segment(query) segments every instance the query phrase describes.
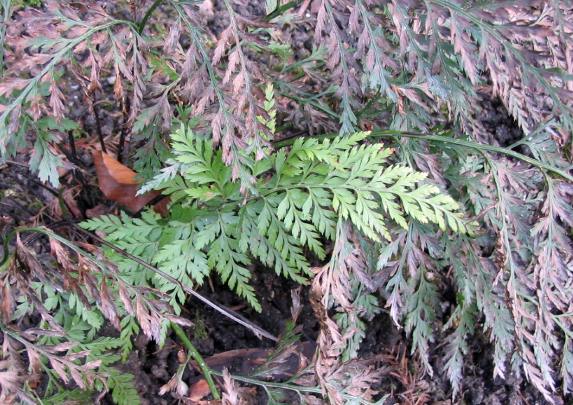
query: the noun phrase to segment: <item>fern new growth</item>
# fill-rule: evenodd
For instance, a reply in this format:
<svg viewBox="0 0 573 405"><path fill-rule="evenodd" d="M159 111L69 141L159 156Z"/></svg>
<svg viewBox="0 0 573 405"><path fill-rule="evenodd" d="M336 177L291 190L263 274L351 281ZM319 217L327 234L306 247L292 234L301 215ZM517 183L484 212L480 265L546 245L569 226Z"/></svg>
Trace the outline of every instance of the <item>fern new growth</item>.
<svg viewBox="0 0 573 405"><path fill-rule="evenodd" d="M249 284L252 262L256 260L274 269L276 273L303 283L311 273L307 251L319 259L326 258L325 241L334 239L337 220L348 220L362 233L373 241L390 238L389 228L394 224L404 227L408 220L435 223L444 230L448 228L458 232L467 232L468 228L458 210L458 206L451 197L441 193L437 187L424 181L426 176L403 165L391 164L388 160L392 152L378 144L362 143L369 134L364 132L322 141L300 138L287 150L281 149L264 160L256 160L254 154L244 156L255 179L249 194L244 195L239 184L231 181L231 169L224 164L221 150L213 150L210 140L197 136L191 129L182 127L171 135L174 168L151 181L154 187L174 197L169 216L164 219L148 211L139 221L123 217L105 216L84 222L85 229L106 231L108 240L131 253L140 254L145 250L145 259L157 265L185 285L200 285L213 270L227 285L260 312L261 308L255 292ZM178 307L185 302L185 296L179 287L165 281L154 280L159 287L173 297L171 304ZM122 270L133 275L133 269L127 264Z"/></svg>

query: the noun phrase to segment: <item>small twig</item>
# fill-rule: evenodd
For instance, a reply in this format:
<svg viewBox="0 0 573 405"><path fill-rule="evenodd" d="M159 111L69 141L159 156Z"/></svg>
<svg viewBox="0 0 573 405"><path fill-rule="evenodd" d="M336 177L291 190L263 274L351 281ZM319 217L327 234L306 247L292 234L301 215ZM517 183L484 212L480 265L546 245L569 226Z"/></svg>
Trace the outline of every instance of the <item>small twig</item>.
<svg viewBox="0 0 573 405"><path fill-rule="evenodd" d="M123 161L123 153L129 127L129 117L130 103L128 98L124 103L123 99L120 104L121 104L122 116L122 122L121 126L120 137L117 150L117 159L121 164Z"/></svg>
<svg viewBox="0 0 573 405"><path fill-rule="evenodd" d="M183 284L170 275L154 266L149 264L140 258L131 254L100 237L74 224L71 224L75 229L91 237L100 243L112 249L123 256L132 260L140 265L157 274L184 290L185 292L201 301L210 307L233 321L238 323L252 331L258 338L263 337L277 342L278 338L235 312L209 299L187 286Z"/></svg>
<svg viewBox="0 0 573 405"><path fill-rule="evenodd" d="M142 20L137 25L138 29L138 33L141 34L143 31L149 19L156 8L161 4L163 0L155 0L153 4L148 8Z"/></svg>
<svg viewBox="0 0 573 405"><path fill-rule="evenodd" d="M31 176L28 165L13 161L7 160L9 161L5 161L6 164L20 167L24 168L27 177L29 181L40 187L44 189L59 199L60 195L59 192L55 189L39 181L34 177ZM8 171L6 174L11 177L18 181L20 180L13 174Z"/></svg>
<svg viewBox="0 0 573 405"><path fill-rule="evenodd" d="M6 200L8 199L3 199L5 200L0 201L0 205L3 205L11 209L15 210L19 210L27 212L32 217L38 214L36 213L38 212L34 212L31 210L26 206L21 204L15 200L11 200L12 204L7 203Z"/></svg>
<svg viewBox="0 0 573 405"><path fill-rule="evenodd" d="M96 124L96 128L98 139L99 137L99 142L101 146L101 150L103 153L107 153L107 151L105 147L105 143L103 140L103 133L101 129L101 121L99 117L99 108L96 104L95 95L94 96L94 100L91 100L91 105L95 120Z"/></svg>
<svg viewBox="0 0 573 405"><path fill-rule="evenodd" d="M183 329L178 325L172 322L171 322L170 326L175 333L178 337L188 352L188 353L195 361L199 367L208 385L212 395L215 400L220 400L221 398L220 394L213 380L210 368L207 366L206 362L187 336Z"/></svg>
<svg viewBox="0 0 573 405"><path fill-rule="evenodd" d="M44 189L57 198L61 205L67 212L71 214L73 212L68 204L57 189L55 189L37 180L35 176L32 175L28 166L24 164L18 162L10 161L6 161L7 164L12 165L18 166L26 169L24 172L28 180L32 183ZM11 177L18 181L18 178L12 173L8 171L6 174Z"/></svg>
<svg viewBox="0 0 573 405"><path fill-rule="evenodd" d="M74 136L72 131L68 131L68 142L70 149L71 156L73 159L75 164L76 163L79 161L79 160L77 156L77 152L75 142Z"/></svg>

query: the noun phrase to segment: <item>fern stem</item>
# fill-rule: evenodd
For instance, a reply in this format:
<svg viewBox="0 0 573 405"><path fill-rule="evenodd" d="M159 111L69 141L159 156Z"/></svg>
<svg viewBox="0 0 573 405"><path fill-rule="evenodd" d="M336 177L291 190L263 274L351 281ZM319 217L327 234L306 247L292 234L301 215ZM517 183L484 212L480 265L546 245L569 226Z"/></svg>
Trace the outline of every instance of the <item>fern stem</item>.
<svg viewBox="0 0 573 405"><path fill-rule="evenodd" d="M416 133L382 130L373 130L369 136L373 137L392 138L396 135L411 138L419 139L432 142L440 142L474 149L479 151L486 152L500 153L521 160L538 168L558 175L569 181L573 181L573 176L569 174L565 171L536 159L514 151L507 148L491 145L482 144L475 142L458 139L436 135L428 135L420 133Z"/></svg>
<svg viewBox="0 0 573 405"><path fill-rule="evenodd" d="M439 135L431 135L422 133L393 130L383 130L377 129L371 131L369 136L372 138L387 138L394 139L397 137L403 137L417 139L425 141L444 143L473 149L481 152L500 153L512 157L530 164L544 171L553 173L573 183L573 176L566 171L556 167L507 148L458 139ZM273 146L277 148L285 147L291 145L297 137L292 137L275 142ZM327 133L316 137L320 139L330 139L339 135L336 133Z"/></svg>
<svg viewBox="0 0 573 405"><path fill-rule="evenodd" d="M231 378L237 381L262 387L268 392L268 388L293 391L302 396L303 393L310 394L315 394L324 396L323 390L317 386L305 386L286 383L263 381L247 377L231 374ZM362 405L372 404L371 403L351 394L341 393L342 398L348 401L358 401L351 403L356 403ZM223 373L215 370L211 370L212 374L223 377Z"/></svg>
<svg viewBox="0 0 573 405"><path fill-rule="evenodd" d="M141 21L137 24L137 30L140 35L143 31L149 19L155 10L163 1L164 0L155 0L153 4L148 8L144 16Z"/></svg>
<svg viewBox="0 0 573 405"><path fill-rule="evenodd" d="M189 355L195 360L207 382L212 395L215 400L220 400L221 398L220 394L213 380L210 368L207 365L205 361L199 352L195 347L187 336L183 329L178 325L172 322L171 322L170 326L187 350Z"/></svg>

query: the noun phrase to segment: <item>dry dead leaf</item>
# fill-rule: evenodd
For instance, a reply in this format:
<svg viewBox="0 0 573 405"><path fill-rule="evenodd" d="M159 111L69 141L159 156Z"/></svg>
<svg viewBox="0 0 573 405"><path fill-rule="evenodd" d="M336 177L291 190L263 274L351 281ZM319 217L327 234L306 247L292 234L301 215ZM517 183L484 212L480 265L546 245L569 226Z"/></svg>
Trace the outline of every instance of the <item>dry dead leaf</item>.
<svg viewBox="0 0 573 405"><path fill-rule="evenodd" d="M109 154L98 151L93 151L93 157L98 179L99 188L107 198L117 203L131 213L137 213L147 205L160 196L160 192L156 191L152 191L141 195L136 195L140 185L136 178L136 173L128 167L122 164ZM164 214L166 210L166 206L168 202L168 198L164 198L153 206L157 212Z"/></svg>
<svg viewBox="0 0 573 405"><path fill-rule="evenodd" d="M224 383L223 404L226 405L240 405L242 401L241 400L241 395L239 390L237 386L231 376L227 368L223 369L223 379Z"/></svg>
<svg viewBox="0 0 573 405"><path fill-rule="evenodd" d="M0 278L0 292L1 290L0 299L0 311L1 319L6 322L10 321L12 317L15 305L15 302L8 277L10 276L7 274Z"/></svg>
<svg viewBox="0 0 573 405"><path fill-rule="evenodd" d="M255 348L237 349L215 354L205 359L205 363L213 370L221 371L229 369L240 375L248 375L257 369L259 374L271 381L275 380L280 381L290 378L307 366L306 360L312 356L316 346L314 342L302 342L295 344L281 356L277 356L274 360L269 362L269 358L273 353L272 349ZM202 400L210 395L210 390L206 380L202 378L191 385L187 399L193 404L208 403ZM256 392L243 388L237 388L244 397L238 404L251 403L242 401ZM195 363L191 361L190 364L199 371ZM228 398L223 400L223 404L229 404Z"/></svg>
<svg viewBox="0 0 573 405"><path fill-rule="evenodd" d="M210 389L206 380L202 378L196 382L190 387L189 392L187 399L195 403L200 401L206 397L210 394Z"/></svg>

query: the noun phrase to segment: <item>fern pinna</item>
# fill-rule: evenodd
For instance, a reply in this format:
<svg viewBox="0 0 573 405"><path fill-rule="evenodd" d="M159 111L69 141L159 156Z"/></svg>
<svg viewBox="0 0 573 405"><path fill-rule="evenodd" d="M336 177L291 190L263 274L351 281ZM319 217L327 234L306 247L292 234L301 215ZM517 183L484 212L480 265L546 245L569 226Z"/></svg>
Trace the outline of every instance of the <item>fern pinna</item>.
<svg viewBox="0 0 573 405"><path fill-rule="evenodd" d="M167 168L142 189L159 188L172 199L169 216L163 218L151 211L144 212L140 218L104 216L83 223L86 229L104 231L109 241L131 253L140 255L170 274L183 284L191 286L202 284L211 271L215 271L226 284L258 311L262 308L250 283L251 267L255 260L274 269L276 273L304 284L311 274L309 253L321 260L326 258L328 240L334 240L338 221L349 221L364 235L375 241L390 238L389 221L407 228L409 220L436 223L440 228L463 232L469 231L456 202L449 196L441 193L435 185L425 182L426 175L407 166L390 164L388 160L393 151L380 145L363 142L369 133L361 132L348 136L322 140L298 138L288 150L281 149L262 160L257 160L254 153L242 152L242 158L251 173L248 190L233 180L232 168L225 165L221 151L212 149L211 140L197 136L190 128L182 125L171 137L173 157ZM186 297L180 286L147 273L141 268L118 257L113 258L135 283L142 283L149 277L164 292L172 295L171 303L178 312Z"/></svg>

